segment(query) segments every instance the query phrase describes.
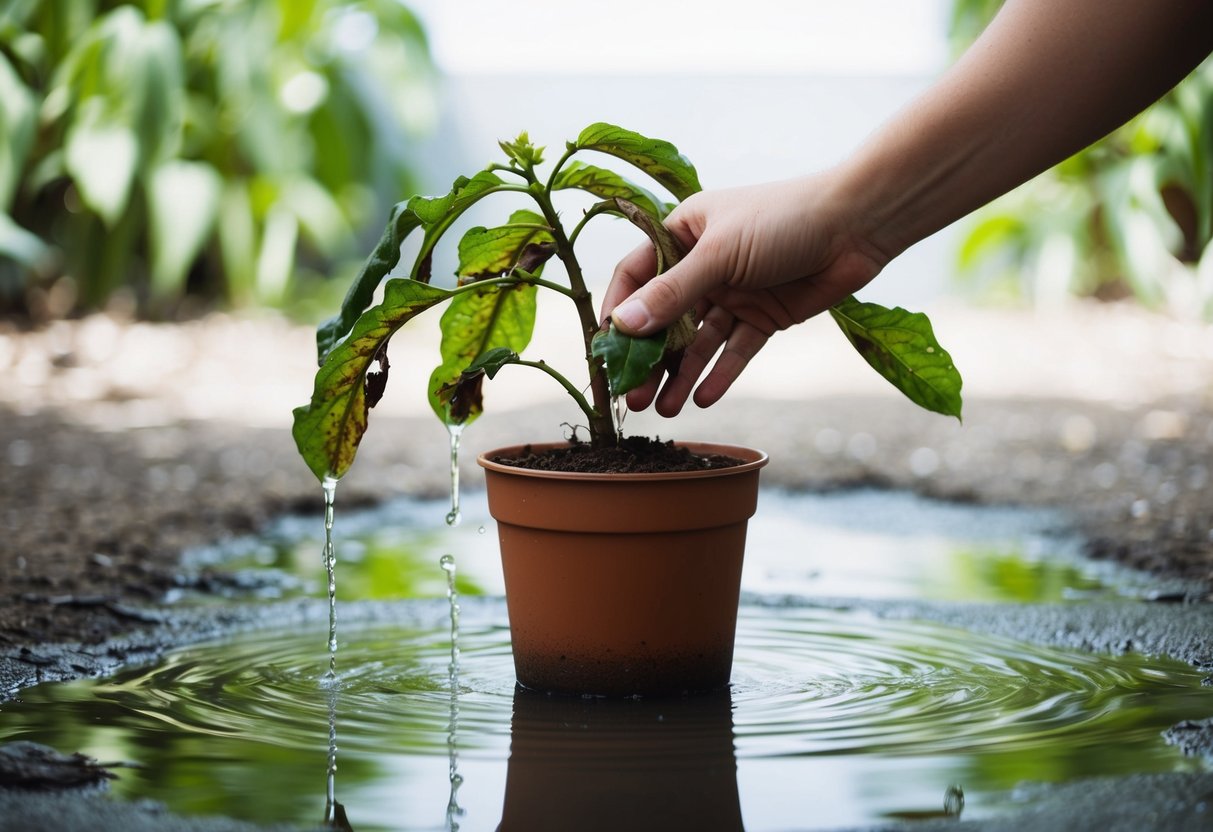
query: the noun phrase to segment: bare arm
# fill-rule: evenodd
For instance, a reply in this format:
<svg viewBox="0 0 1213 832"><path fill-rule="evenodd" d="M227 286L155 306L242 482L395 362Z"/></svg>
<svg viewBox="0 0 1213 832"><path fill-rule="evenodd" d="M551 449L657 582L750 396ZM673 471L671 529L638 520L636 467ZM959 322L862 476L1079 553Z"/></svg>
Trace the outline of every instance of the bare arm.
<svg viewBox="0 0 1213 832"><path fill-rule="evenodd" d="M842 198L867 206L865 235L889 260L904 249L1088 145L1135 115L1174 86L1213 49L1213 3L1203 0L1010 0L975 44L943 78L857 152L841 173Z"/></svg>
<svg viewBox="0 0 1213 832"><path fill-rule="evenodd" d="M706 367L719 355L694 397L700 407L716 402L772 333L816 315L873 279L887 262L918 241L1060 161L1126 121L1173 86L1213 49L1213 3L1208 0L1010 0L966 55L930 89L892 119L837 168L808 177L752 187L696 194L671 214L666 223L691 252L667 274L654 278L653 255L642 246L620 262L602 303L623 330L644 335L664 327L688 309L697 308L703 323L676 376L670 378L656 401L659 413L677 414ZM640 410L657 395L658 378L628 396L629 405Z"/></svg>

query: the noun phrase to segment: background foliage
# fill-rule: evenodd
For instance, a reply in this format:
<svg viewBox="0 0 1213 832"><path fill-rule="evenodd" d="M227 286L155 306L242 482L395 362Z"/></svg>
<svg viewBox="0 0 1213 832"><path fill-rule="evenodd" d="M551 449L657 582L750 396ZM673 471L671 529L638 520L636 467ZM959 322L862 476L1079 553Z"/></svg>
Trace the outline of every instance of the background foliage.
<svg viewBox="0 0 1213 832"><path fill-rule="evenodd" d="M39 314L58 313L101 306L121 286L143 314L174 314L186 295L237 303L283 303L293 280L315 280L337 260L362 248L355 232L369 220L378 226L384 206L408 188L408 131L424 124L432 109L429 56L423 31L414 16L396 0L267 0L9 0L0 11L0 219L0 310Z"/></svg>
<svg viewBox="0 0 1213 832"><path fill-rule="evenodd" d="M958 255L962 273L996 297L1025 297L1041 304L1054 304L1071 294L1109 298L1131 295L1147 306L1187 319L1213 318L1213 62L1207 61L1165 97L1128 124L972 216ZM954 0L949 33L955 54L969 46L1001 6L1003 0Z"/></svg>

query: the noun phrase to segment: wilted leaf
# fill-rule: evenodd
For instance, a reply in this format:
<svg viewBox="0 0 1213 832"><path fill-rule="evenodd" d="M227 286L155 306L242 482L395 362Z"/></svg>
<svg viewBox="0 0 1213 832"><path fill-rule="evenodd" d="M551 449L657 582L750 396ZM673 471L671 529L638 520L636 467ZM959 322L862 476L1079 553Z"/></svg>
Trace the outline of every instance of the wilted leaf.
<svg viewBox="0 0 1213 832"><path fill-rule="evenodd" d="M936 340L929 320L925 314L909 312L899 307L889 309L874 303L863 303L851 296L830 309L830 313L852 344L868 363L912 401L926 409L961 419L961 392L962 380L949 355Z"/></svg>
<svg viewBox="0 0 1213 832"><path fill-rule="evenodd" d="M499 347L520 354L530 342L535 320L537 291L535 286L522 285L505 287L490 285L458 294L442 316L441 364L434 370L427 386L431 408L440 419L449 424L460 424L472 421L480 415L479 403L455 413L449 409L449 401L438 394L441 389L457 382L472 362Z"/></svg>
<svg viewBox="0 0 1213 832"><path fill-rule="evenodd" d="M680 241L659 221L635 204L623 198L617 198L612 200L619 211L649 237L654 247L657 261L655 274L662 274L680 261L686 254ZM697 324L692 310L688 310L666 330L665 348L668 367L673 368L681 358L681 352L693 342L697 332Z"/></svg>
<svg viewBox="0 0 1213 832"><path fill-rule="evenodd" d="M316 374L312 400L308 405L295 409L292 433L301 456L319 480L329 475L340 479L350 467L367 426L368 408L366 375L371 365L387 341L400 327L420 313L450 297L450 291L409 280L398 279L387 281L383 303L368 310L358 318L348 338L332 350Z"/></svg>
<svg viewBox="0 0 1213 832"><path fill-rule="evenodd" d="M685 251L681 243L664 225L635 203L623 198L616 198L612 200L620 212L647 235L653 244L657 258L656 274L662 274L681 260L685 255Z"/></svg>
<svg viewBox="0 0 1213 832"><path fill-rule="evenodd" d="M321 361L334 344L345 336L363 310L369 305L380 282L399 262L401 245L407 236L418 227L423 227L425 236L410 277L423 283L429 280L428 266L434 245L453 221L474 203L503 184L492 172L483 171L471 179L459 177L448 194L438 198L413 197L406 203L399 203L395 206L383 235L348 291L338 315L324 322L317 330L318 353Z"/></svg>
<svg viewBox="0 0 1213 832"><path fill-rule="evenodd" d="M603 359L612 395L621 396L642 384L661 360L665 349L666 335L664 331L648 337L631 337L620 332L611 323L607 330L598 332L592 340L591 347L593 356Z"/></svg>
<svg viewBox="0 0 1213 832"><path fill-rule="evenodd" d="M469 423L477 418L483 410L483 400L482 389L484 377L483 372L471 373L464 372L452 381L442 384L433 391L433 399L442 406L444 422L449 425L460 425Z"/></svg>
<svg viewBox="0 0 1213 832"><path fill-rule="evenodd" d="M543 217L533 211L519 210L512 214L507 225L490 229L478 226L467 230L458 247L459 258L458 277L465 278L500 275L517 265L527 247L534 245L546 245L547 257L554 253L553 239ZM542 260L537 265L532 257L524 268L532 273ZM518 227L519 225L544 227Z"/></svg>
<svg viewBox="0 0 1213 832"><path fill-rule="evenodd" d="M637 133L606 123L596 123L584 129L574 144L575 148L596 150L624 160L634 165L658 181L680 200L684 199L702 189L694 166L670 143L663 140L649 138Z"/></svg>
<svg viewBox="0 0 1213 832"><path fill-rule="evenodd" d="M574 161L559 171L553 183L553 190L568 189L578 189L586 191L604 199L622 198L634 203L657 220L662 219L672 207L658 199L650 192L631 182L613 171Z"/></svg>

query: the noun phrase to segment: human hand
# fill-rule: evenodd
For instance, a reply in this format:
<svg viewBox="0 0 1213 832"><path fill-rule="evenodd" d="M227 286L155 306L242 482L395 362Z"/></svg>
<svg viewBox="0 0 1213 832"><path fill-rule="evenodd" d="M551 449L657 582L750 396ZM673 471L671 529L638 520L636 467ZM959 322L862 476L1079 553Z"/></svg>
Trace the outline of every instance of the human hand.
<svg viewBox="0 0 1213 832"><path fill-rule="evenodd" d="M656 411L666 417L678 414L714 356L716 361L693 395L696 405L706 407L718 401L772 334L818 314L862 287L877 275L888 259L875 247L864 242L858 222L850 221L846 201L832 198L832 175L823 174L812 177L695 194L678 206L664 222L689 252L686 257L662 275L655 276L656 258L651 244L642 245L619 262L601 304L620 330L633 335L647 335L666 327L688 310L695 310L698 327L695 339L662 387L660 371L626 396L629 408L641 411L656 399Z"/></svg>

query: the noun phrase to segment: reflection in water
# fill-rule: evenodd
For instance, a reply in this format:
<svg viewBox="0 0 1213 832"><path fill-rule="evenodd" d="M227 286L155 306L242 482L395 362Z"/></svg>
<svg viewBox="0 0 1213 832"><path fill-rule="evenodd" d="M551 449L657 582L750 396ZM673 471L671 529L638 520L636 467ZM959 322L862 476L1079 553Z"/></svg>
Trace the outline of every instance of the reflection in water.
<svg viewBox="0 0 1213 832"><path fill-rule="evenodd" d="M327 763L326 790L326 802L323 825L344 832L354 832L347 818L344 806L335 800L335 778L337 767L337 707L339 694L338 685L334 683L327 687L329 715L329 741Z"/></svg>
<svg viewBox="0 0 1213 832"><path fill-rule="evenodd" d="M722 700L611 701L554 699L515 692L504 601L468 598L461 590L457 678L452 674L448 601L348 606L343 616L339 701L342 800L359 832L452 829L524 828L524 822L568 812L584 814L610 790L632 790L655 818L693 794L718 806L706 829L740 827L734 804L740 798L747 832L884 825L901 812L938 811L947 783L964 783L965 820L988 818L1000 811L1019 782L1064 783L1087 777L1200 770L1201 764L1166 744L1160 733L1178 721L1213 716L1203 671L1168 660L1054 650L922 622L882 620L860 610L745 604L740 611L732 688ZM129 668L108 679L41 685L4 704L0 735L142 764L111 786L120 798L157 800L184 814L231 814L261 824L318 822L319 806L296 798L314 791L324 756L317 732L331 718L330 701L316 693L323 672L322 621L296 631L258 632L174 651L157 665ZM675 820L668 829L695 828ZM557 829L579 829L573 820Z"/></svg>
<svg viewBox="0 0 1213 832"><path fill-rule="evenodd" d="M729 832L742 829L733 728L731 695L727 690L688 698L650 699L610 699L549 696L517 687L514 692L511 740L500 832L552 829L601 830L660 830L683 829Z"/></svg>

